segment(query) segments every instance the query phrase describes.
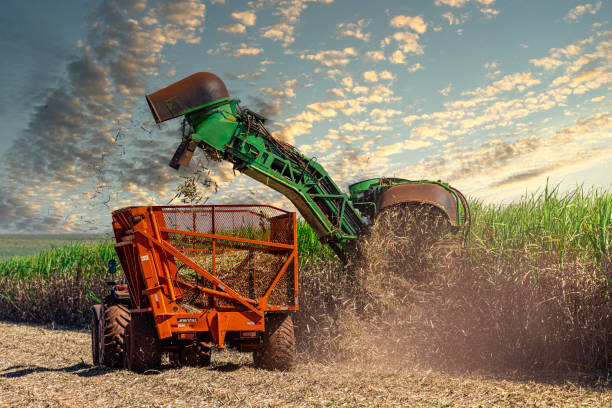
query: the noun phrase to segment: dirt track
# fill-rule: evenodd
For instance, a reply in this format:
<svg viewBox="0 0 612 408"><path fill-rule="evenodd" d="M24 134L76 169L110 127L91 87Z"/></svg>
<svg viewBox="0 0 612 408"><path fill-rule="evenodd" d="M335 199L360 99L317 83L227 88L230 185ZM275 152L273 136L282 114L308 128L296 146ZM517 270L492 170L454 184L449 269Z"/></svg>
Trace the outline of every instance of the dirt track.
<svg viewBox="0 0 612 408"><path fill-rule="evenodd" d="M267 372L253 368L250 356L229 352L213 354L213 367L206 369L164 367L157 375L138 375L122 370L97 369L91 366L89 333L85 332L49 329L38 326L13 324L0 322L0 407L57 407L171 406L176 407L233 406L425 406L429 407L496 406L612 406L612 386L589 380L558 378L494 378L474 375L464 376L433 372L416 368L363 367L350 363L335 365L302 363L291 373Z"/></svg>

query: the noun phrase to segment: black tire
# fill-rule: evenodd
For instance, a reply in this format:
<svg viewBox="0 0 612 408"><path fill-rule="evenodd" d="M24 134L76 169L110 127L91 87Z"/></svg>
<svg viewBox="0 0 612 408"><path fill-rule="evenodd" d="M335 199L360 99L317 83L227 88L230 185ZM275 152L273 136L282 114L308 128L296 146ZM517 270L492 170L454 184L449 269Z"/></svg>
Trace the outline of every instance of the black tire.
<svg viewBox="0 0 612 408"><path fill-rule="evenodd" d="M127 305L120 303L113 297L110 296L105 299L103 311L104 319L104 329L102 343L100 349L99 361L105 366L113 368L123 368L125 344L125 337L126 329L130 321L130 313Z"/></svg>
<svg viewBox="0 0 612 408"><path fill-rule="evenodd" d="M263 338L263 348L254 352L254 363L256 367L271 370L279 370L286 371L292 369L295 363L296 353L294 328L291 316L290 314L266 314L266 327Z"/></svg>
<svg viewBox="0 0 612 408"><path fill-rule="evenodd" d="M142 373L148 370L157 369L161 366L161 361L162 349L153 317L149 314L140 314L132 317L126 331L125 342L124 367L131 371Z"/></svg>
<svg viewBox="0 0 612 408"><path fill-rule="evenodd" d="M174 362L177 366L188 366L201 367L210 366L211 362L211 347L210 343L202 341L194 341L185 344L185 345L178 354Z"/></svg>
<svg viewBox="0 0 612 408"><path fill-rule="evenodd" d="M100 331L101 323L101 317L102 305L98 304L99 305L94 305L91 309L92 314L91 319L91 332L92 354L92 361L94 366L99 366L101 363L100 359L101 347L101 329Z"/></svg>

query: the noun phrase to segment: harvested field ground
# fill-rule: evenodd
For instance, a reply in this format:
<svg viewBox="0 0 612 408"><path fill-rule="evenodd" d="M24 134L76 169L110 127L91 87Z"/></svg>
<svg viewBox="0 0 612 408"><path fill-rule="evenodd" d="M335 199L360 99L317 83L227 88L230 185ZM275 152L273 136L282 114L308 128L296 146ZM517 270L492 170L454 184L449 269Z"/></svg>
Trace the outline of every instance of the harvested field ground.
<svg viewBox="0 0 612 408"><path fill-rule="evenodd" d="M94 368L91 364L89 332L54 329L41 326L0 322L0 406L19 407L85 407L150 406L154 407L253 406L366 406L489 407L544 406L559 407L612 406L612 388L609 382L578 375L548 376L529 375L516 373L502 376L434 372L417 367L394 368L390 366L366 367L348 363L329 365L311 362L299 363L294 371L287 373L262 371L254 368L250 356L231 352L214 353L211 368L173 368L166 364L159 374L139 375L127 371Z"/></svg>

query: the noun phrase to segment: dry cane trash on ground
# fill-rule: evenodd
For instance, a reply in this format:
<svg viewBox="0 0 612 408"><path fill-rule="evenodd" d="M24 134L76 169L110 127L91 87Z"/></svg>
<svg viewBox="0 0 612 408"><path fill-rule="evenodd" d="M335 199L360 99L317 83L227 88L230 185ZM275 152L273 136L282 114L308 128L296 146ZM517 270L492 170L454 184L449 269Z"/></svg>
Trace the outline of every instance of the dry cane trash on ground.
<svg viewBox="0 0 612 408"><path fill-rule="evenodd" d="M543 377L524 375L487 376L449 374L408 365L403 367L365 366L348 362L336 364L302 362L291 372L255 370L249 356L228 351L214 354L211 368L173 368L166 363L159 374L141 375L127 371L96 368L91 365L89 332L61 330L26 324L0 323L0 407L132 407L201 407L205 406L256 407L316 407L320 406L379 407L489 407L544 406L584 407L611 406L612 392L608 383L578 376Z"/></svg>

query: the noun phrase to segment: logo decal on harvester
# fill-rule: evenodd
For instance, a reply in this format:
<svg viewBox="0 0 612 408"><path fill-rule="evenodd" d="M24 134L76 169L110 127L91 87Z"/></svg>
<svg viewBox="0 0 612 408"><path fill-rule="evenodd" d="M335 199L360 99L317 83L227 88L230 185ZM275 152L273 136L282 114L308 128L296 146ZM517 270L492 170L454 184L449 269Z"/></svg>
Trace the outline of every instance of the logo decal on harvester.
<svg viewBox="0 0 612 408"><path fill-rule="evenodd" d="M177 322L182 323L196 323L197 321L197 319L195 318L181 318L177 319Z"/></svg>

